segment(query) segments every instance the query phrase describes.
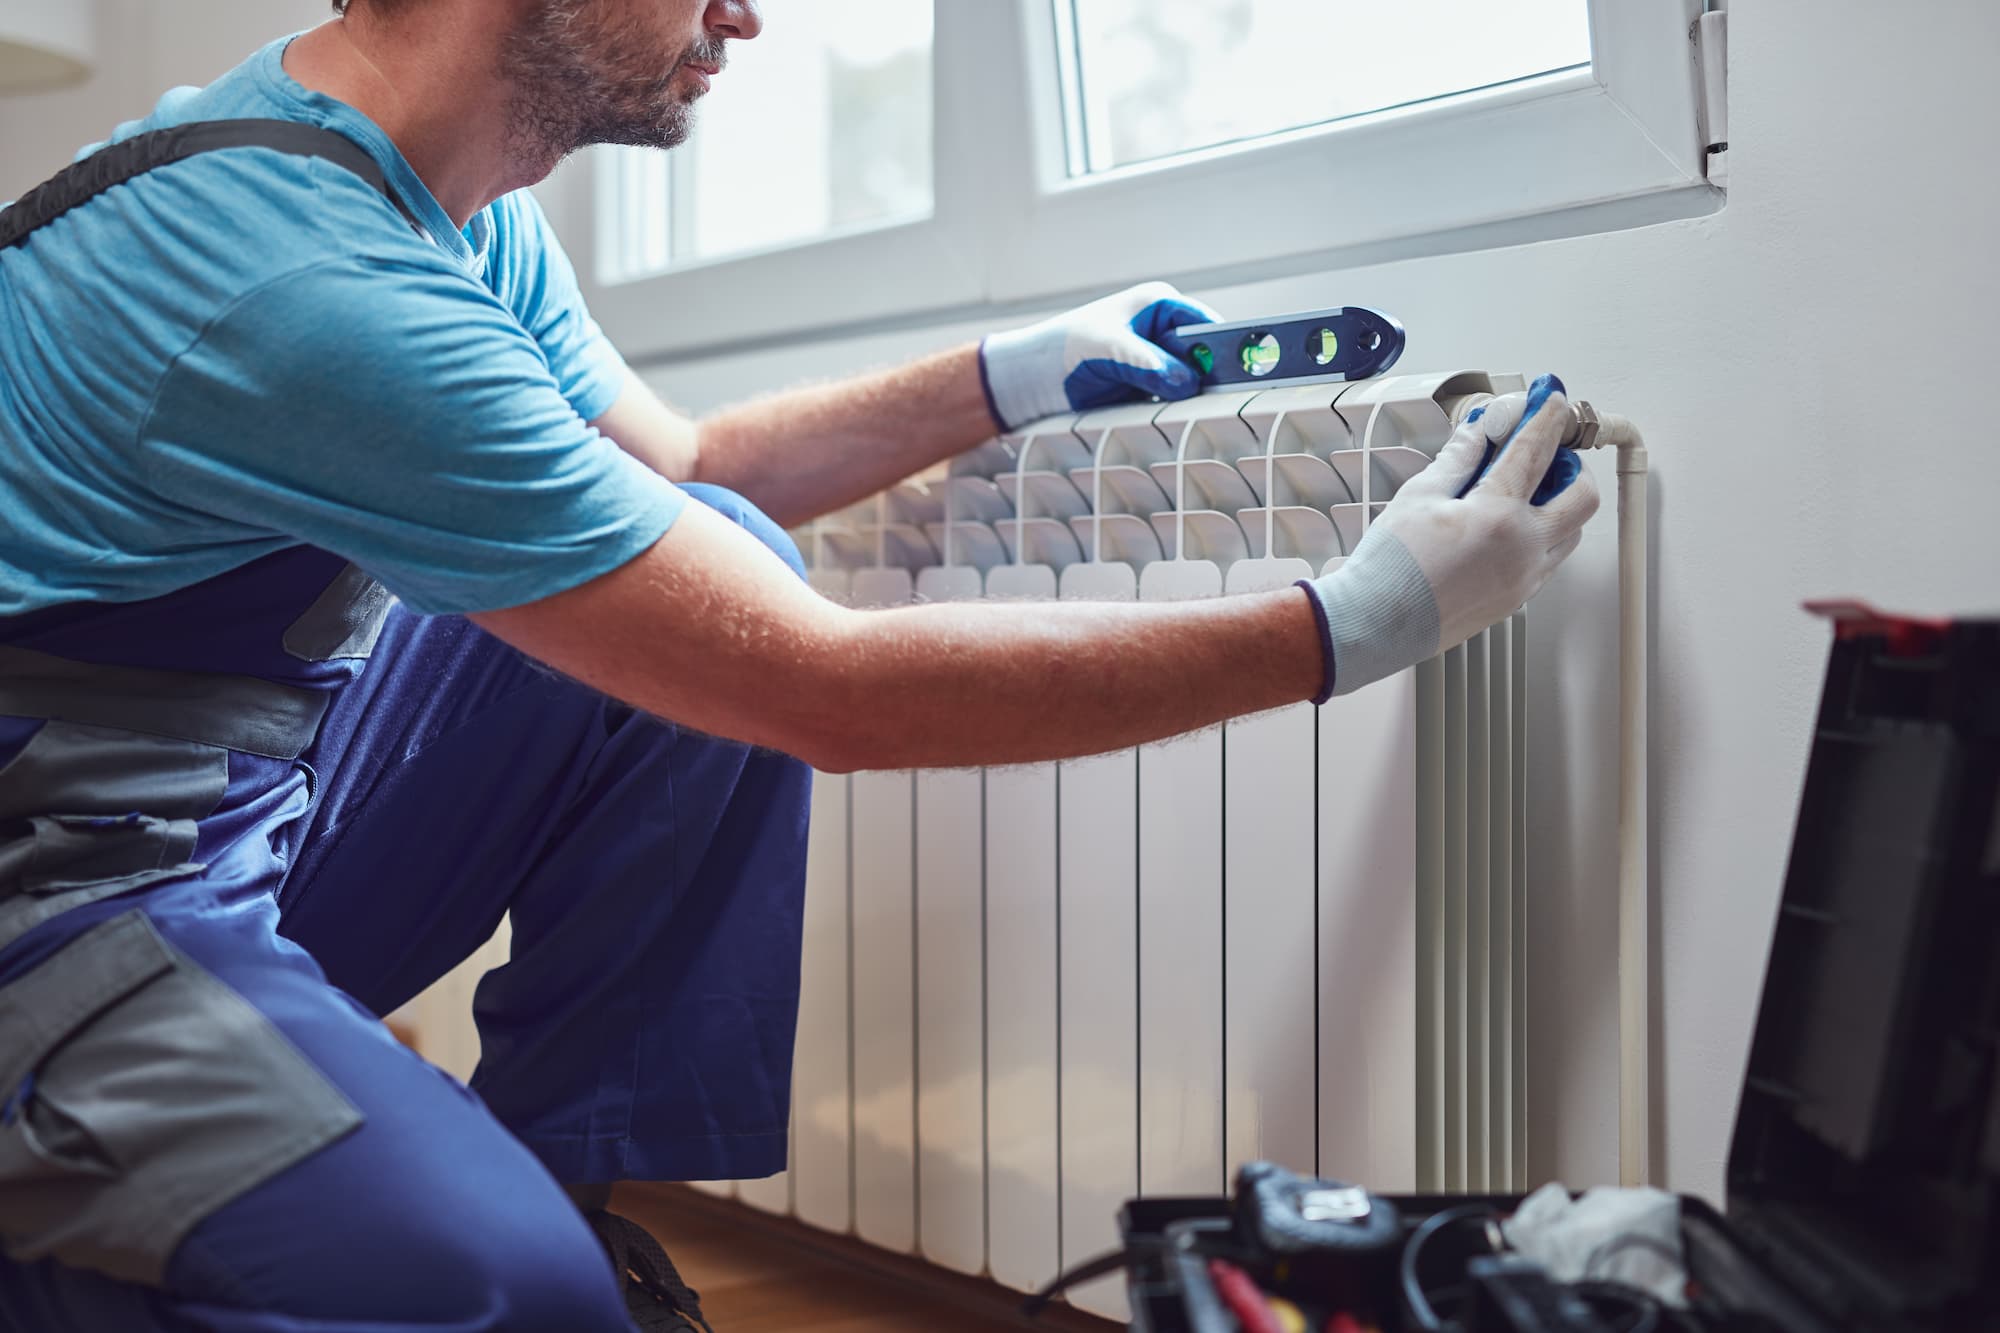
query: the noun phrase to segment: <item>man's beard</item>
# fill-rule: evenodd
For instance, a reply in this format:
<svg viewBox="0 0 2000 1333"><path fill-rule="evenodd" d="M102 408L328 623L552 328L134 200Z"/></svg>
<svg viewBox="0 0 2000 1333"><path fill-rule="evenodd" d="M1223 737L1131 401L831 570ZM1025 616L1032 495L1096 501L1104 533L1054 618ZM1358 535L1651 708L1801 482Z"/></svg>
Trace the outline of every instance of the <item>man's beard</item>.
<svg viewBox="0 0 2000 1333"><path fill-rule="evenodd" d="M695 123L692 102L674 93L674 76L691 64L721 67L725 57L723 40L702 36L672 60L654 57L640 33L615 26L605 18L605 0L539 0L502 46L502 68L513 89L508 132L520 157L550 166L578 149L595 143L668 148L686 141Z"/></svg>

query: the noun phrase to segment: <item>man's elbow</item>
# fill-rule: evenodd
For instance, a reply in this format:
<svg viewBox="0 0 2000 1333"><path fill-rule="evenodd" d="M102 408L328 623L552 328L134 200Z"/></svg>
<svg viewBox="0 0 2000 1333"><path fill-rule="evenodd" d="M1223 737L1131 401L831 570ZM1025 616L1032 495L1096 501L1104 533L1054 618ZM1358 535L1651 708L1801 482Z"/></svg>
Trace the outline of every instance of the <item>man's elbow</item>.
<svg viewBox="0 0 2000 1333"><path fill-rule="evenodd" d="M864 664L867 655L858 644L844 636L838 642L823 644L808 659L812 665L796 675L791 686L792 707L781 724L780 748L819 771L832 775L909 767L907 748L902 742L893 691L872 686Z"/></svg>
<svg viewBox="0 0 2000 1333"><path fill-rule="evenodd" d="M864 716L856 704L831 691L819 695L785 729L787 734L778 747L821 773L836 775L894 767L889 757L890 749L880 731L881 718Z"/></svg>
<svg viewBox="0 0 2000 1333"><path fill-rule="evenodd" d="M853 773L869 771L881 766L868 763L858 752L836 749L826 749L810 754L795 754L794 757L799 758L815 771L830 776L845 776Z"/></svg>

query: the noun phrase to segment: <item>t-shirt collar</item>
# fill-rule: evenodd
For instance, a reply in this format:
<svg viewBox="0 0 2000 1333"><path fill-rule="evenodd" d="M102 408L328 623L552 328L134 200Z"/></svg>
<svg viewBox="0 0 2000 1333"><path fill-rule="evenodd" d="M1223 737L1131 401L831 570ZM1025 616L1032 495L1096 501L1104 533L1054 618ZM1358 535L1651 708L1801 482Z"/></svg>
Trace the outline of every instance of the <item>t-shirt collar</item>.
<svg viewBox="0 0 2000 1333"><path fill-rule="evenodd" d="M487 209L474 214L464 229L457 228L424 181L385 132L359 110L330 96L305 88L283 68L283 55L296 34L266 45L253 64L265 92L281 106L305 113L307 121L351 138L380 163L390 188L406 203L427 237L478 276L484 274L493 236L493 225Z"/></svg>

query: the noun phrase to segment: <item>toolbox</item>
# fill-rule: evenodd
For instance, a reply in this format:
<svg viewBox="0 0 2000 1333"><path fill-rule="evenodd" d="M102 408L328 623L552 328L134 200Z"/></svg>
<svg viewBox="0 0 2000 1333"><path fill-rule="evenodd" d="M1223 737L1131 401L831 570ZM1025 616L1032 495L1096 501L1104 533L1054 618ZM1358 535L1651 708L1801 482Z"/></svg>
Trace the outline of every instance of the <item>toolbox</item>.
<svg viewBox="0 0 2000 1333"><path fill-rule="evenodd" d="M1428 1281L1458 1297L1447 1313L1413 1312L1391 1267L1337 1253L1305 1264L1295 1251L1258 1264L1252 1191L1240 1177L1234 1207L1229 1197L1133 1199L1120 1213L1134 1329L1147 1333L1236 1333L1247 1326L1218 1293L1209 1258L1230 1253L1263 1289L1297 1297L1313 1333L1326 1329L1559 1330L1563 1333L1711 1330L1739 1333L1962 1333L2000 1329L2000 743L2000 620L1933 621L1881 615L1857 603L1816 604L1836 630L1729 1156L1725 1208L1682 1196L1679 1219L1689 1305L1614 1318L1518 1303L1507 1312L1482 1298L1496 1261L1476 1236L1427 1257ZM1330 1182L1309 1182L1322 1217L1353 1195L1395 1229L1396 1248L1445 1210L1512 1212L1518 1197L1374 1196Z"/></svg>

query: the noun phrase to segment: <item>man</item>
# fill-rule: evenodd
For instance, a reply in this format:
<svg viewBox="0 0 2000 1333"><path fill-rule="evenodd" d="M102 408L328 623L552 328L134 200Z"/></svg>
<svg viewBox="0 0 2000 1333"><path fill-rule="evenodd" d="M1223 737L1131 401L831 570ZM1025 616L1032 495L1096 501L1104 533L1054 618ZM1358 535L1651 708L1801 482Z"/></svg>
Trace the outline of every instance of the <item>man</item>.
<svg viewBox="0 0 2000 1333"><path fill-rule="evenodd" d="M813 595L782 532L1034 417L1130 395L1186 396L1196 380L1145 335L1207 313L1151 286L879 376L787 394L691 424L655 400L602 340L526 187L586 143L676 144L729 49L761 29L755 0L352 0L330 24L265 50L206 90L177 90L117 140L193 122L272 119L328 129L361 151L239 145L163 163L105 190L110 154L62 185L89 198L48 207L0 251L0 943L0 1320L9 1329L624 1329L633 1316L680 1328L694 1311L663 1257L601 1208L610 1182L764 1175L783 1167L809 765L830 771L1033 761L1110 750L1366 684L1459 641L1519 606L1575 544L1597 494L1555 445L1566 411L1556 382L1496 403L1401 494L1341 572L1289 591L1175 606L945 605L854 613ZM472 1095L389 1040L377 1019L465 956L511 911L514 956L479 988L483 1060ZM1544 506L1528 499L1550 469L1573 483Z"/></svg>

